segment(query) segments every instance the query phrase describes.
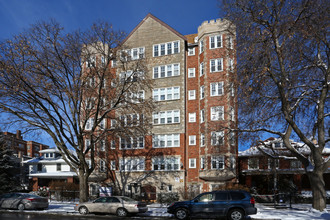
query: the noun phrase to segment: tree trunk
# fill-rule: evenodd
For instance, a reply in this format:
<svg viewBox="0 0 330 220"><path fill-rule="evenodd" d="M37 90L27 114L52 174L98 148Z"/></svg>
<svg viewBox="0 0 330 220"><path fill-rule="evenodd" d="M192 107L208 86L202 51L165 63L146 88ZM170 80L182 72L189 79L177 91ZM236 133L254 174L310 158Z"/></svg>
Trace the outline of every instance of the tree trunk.
<svg viewBox="0 0 330 220"><path fill-rule="evenodd" d="M88 201L89 192L88 183L88 176L82 173L80 173L79 176L79 190L80 188L79 197L79 201L80 203Z"/></svg>
<svg viewBox="0 0 330 220"><path fill-rule="evenodd" d="M326 206L326 198L325 183L323 177L323 173L321 170L317 170L315 169L314 171L307 174L309 178L311 187L312 189L313 200L312 207L317 210L321 211L325 210Z"/></svg>

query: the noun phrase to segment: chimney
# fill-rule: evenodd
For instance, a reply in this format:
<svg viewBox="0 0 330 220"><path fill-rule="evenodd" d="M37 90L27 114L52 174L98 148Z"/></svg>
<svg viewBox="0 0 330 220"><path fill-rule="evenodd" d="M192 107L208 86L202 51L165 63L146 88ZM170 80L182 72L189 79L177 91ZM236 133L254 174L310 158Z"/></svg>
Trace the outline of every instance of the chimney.
<svg viewBox="0 0 330 220"><path fill-rule="evenodd" d="M16 132L16 138L18 139L22 139L21 132L22 131L18 130Z"/></svg>

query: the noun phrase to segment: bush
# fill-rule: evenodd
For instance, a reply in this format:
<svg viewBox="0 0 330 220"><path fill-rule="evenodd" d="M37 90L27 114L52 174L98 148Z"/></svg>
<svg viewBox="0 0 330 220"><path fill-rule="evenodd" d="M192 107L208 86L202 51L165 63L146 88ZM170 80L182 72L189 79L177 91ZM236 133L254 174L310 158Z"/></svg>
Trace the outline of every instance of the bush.
<svg viewBox="0 0 330 220"><path fill-rule="evenodd" d="M177 193L159 193L157 197L157 202L163 204L169 204L175 202L179 200L179 194Z"/></svg>

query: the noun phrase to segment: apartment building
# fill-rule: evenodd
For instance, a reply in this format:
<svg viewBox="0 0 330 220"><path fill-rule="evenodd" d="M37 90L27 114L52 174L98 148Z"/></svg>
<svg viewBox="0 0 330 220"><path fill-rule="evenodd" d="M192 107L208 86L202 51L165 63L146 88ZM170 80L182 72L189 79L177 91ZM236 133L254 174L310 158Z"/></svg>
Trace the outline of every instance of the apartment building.
<svg viewBox="0 0 330 220"><path fill-rule="evenodd" d="M146 68L145 74L153 81L152 91L143 91L141 96L145 98L152 97L157 107L149 117L152 119L152 128L148 135L138 138L108 137L109 146L102 149L104 153L98 164L97 172L107 172L105 167L109 164L106 183L110 184L115 181L125 182L128 192L152 194L176 192L180 193L209 191L227 183L237 181L237 136L231 131L237 127L237 99L235 93L235 32L228 32L230 22L220 19L203 22L197 29L197 33L184 36L159 19L149 13L132 31L123 42L122 45L130 55L132 59L141 59ZM114 60L111 64L111 73L116 73L118 77L123 73ZM131 120L139 119L139 116L131 115ZM113 122L107 121L106 126L111 127Z"/></svg>
<svg viewBox="0 0 330 220"><path fill-rule="evenodd" d="M44 149L48 149L50 147L49 146L32 141L28 141L24 140L20 130L17 130L16 133L12 133L7 131L2 133L3 138L7 144L7 148L12 150L15 157L13 158L19 166L20 168L20 173L19 175L20 179L20 183L19 183L22 187L22 189L28 189L29 187L29 182L27 174L28 174L28 166L26 166L24 162L29 159L33 157L38 157L40 156L39 151Z"/></svg>

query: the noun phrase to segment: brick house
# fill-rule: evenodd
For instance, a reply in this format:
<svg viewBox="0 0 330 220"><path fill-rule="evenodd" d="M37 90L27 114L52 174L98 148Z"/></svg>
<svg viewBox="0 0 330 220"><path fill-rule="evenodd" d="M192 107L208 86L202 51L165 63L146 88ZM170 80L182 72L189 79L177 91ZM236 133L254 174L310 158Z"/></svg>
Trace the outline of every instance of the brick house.
<svg viewBox="0 0 330 220"><path fill-rule="evenodd" d="M274 185L274 176L276 175L277 182L276 180L277 189L281 191L289 188L289 185L294 186L298 192L305 191L310 191L311 189L309 181L302 164L283 146L283 142L279 139L274 138L270 138L264 141L267 146L271 146L274 151L271 151L267 148L261 147L272 155L275 153L282 156L280 159L272 159L265 155L265 154L258 150L256 146L250 148L244 151L239 152L238 156L239 158L239 174L240 172L239 180L240 184L245 185L250 188L255 187L259 194L269 194L273 193ZM310 155L310 150L302 143L291 141L293 146L304 155ZM330 166L324 174L324 178L326 190L330 190ZM330 148L325 148L323 152L325 158L330 156Z"/></svg>
<svg viewBox="0 0 330 220"><path fill-rule="evenodd" d="M230 130L237 128L237 100L234 83L236 75L234 67L236 63L235 46L235 33L226 31L230 25L229 21L219 19L204 22L197 28L197 33L184 36L159 19L149 13L132 31L122 43L124 48L130 49L132 56L143 60L147 70L146 74L152 79L154 84L152 92L143 92L144 97L152 97L159 108L149 116L153 122L151 134L129 143L125 140L119 137L114 138L110 137L104 142L105 147L99 153L98 167L93 176L98 176L97 173L105 173L105 183L112 185L109 176L114 176L118 179L122 178L122 171L130 172L127 182L127 190L132 192L134 186L136 192L152 191L153 193L188 192L198 193L211 190L227 183L237 181L237 135ZM117 68L112 61L110 73L120 75L122 70ZM98 180L90 185L94 188L101 185ZM104 124L110 128L112 122L109 120ZM126 164L139 164L138 166L134 166L127 167ZM130 154L124 158L123 152ZM139 178L148 174L148 178ZM108 165L108 169L104 168Z"/></svg>

